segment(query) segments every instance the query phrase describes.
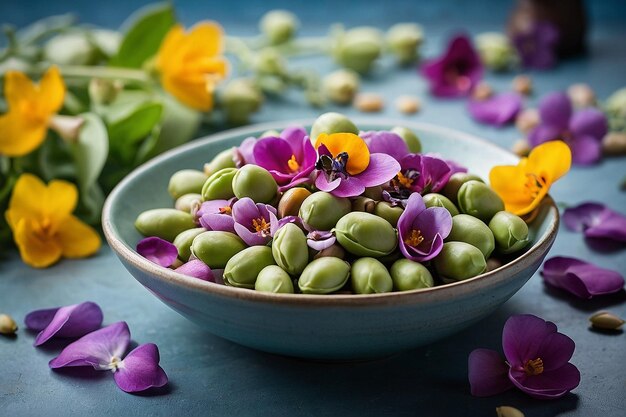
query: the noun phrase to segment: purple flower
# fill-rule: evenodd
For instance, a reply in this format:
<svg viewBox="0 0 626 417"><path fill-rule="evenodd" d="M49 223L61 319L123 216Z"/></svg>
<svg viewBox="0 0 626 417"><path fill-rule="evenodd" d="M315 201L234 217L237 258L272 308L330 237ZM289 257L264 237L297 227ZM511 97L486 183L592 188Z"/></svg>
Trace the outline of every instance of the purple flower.
<svg viewBox="0 0 626 417"><path fill-rule="evenodd" d="M216 282L212 271L208 265L198 259L192 259L175 269L175 271L182 274L200 279L205 281Z"/></svg>
<svg viewBox="0 0 626 417"><path fill-rule="evenodd" d="M83 303L61 307L48 309L38 310L28 313L25 319L26 327L32 330L40 332L35 339L34 346L39 346L53 337L75 338L83 336L90 332L100 328L103 318L103 313L99 306L93 302L83 302Z"/></svg>
<svg viewBox="0 0 626 417"><path fill-rule="evenodd" d="M401 168L395 178L390 181L390 190L387 190L392 198L402 200L408 199L411 194L415 192L422 194L437 192L444 188L452 174L452 170L447 162L437 157L418 154L409 154L402 158L400 162Z"/></svg>
<svg viewBox="0 0 626 417"><path fill-rule="evenodd" d="M278 227L278 220L276 216L276 209L270 205L266 204L255 204L253 200L247 197L245 197L234 203L232 210L233 219L235 223L234 226L237 235L243 239L246 244L250 246L267 244L271 239Z"/></svg>
<svg viewBox="0 0 626 417"><path fill-rule="evenodd" d="M556 325L533 315L514 315L507 320L503 328L502 342L506 363L497 352L486 349L476 349L469 355L468 370L472 396L489 396L501 393L515 386L530 396L540 399L552 399L559 398L578 386L580 379L580 374L577 368L569 362L575 348L573 340L557 331Z"/></svg>
<svg viewBox="0 0 626 417"><path fill-rule="evenodd" d="M167 376L159 364L160 358L157 346L151 343L140 345L125 356L130 340L130 332L125 322L118 322L96 331L92 332L67 346L58 356L50 361L49 366L53 369L78 366L91 366L97 370L109 370L113 372L114 379L119 388L126 392L140 392L152 387L161 387L168 382Z"/></svg>
<svg viewBox="0 0 626 417"><path fill-rule="evenodd" d="M137 253L138 253L147 259L161 266L166 267L171 266L178 256L178 251L175 245L161 238L154 236L150 237L147 237L138 242L136 248Z"/></svg>
<svg viewBox="0 0 626 417"><path fill-rule="evenodd" d="M513 121L521 109L522 105L522 100L519 94L511 92L499 94L484 100L478 100L470 99L468 102L468 109L471 116L478 122L490 125L502 126Z"/></svg>
<svg viewBox="0 0 626 417"><path fill-rule="evenodd" d="M440 97L456 97L468 95L473 88L480 80L482 76L483 69L480 58L467 36L463 35L458 35L451 40L445 54L439 58L426 62L422 67L421 72L428 80L430 84L430 90L433 95Z"/></svg>
<svg viewBox="0 0 626 417"><path fill-rule="evenodd" d="M253 137L249 137L242 141L241 146L233 148L233 157L236 167L240 168L241 167L247 164L254 164L255 162L253 153L253 149L255 145L257 140Z"/></svg>
<svg viewBox="0 0 626 417"><path fill-rule="evenodd" d="M529 139L531 146L535 147L542 143L553 140L562 140L567 143L571 150L573 162L579 164L591 164L598 161L601 156L601 141L607 131L607 120L604 114L597 109L587 108L573 114L571 102L565 93L558 92L549 94L542 99L539 106L539 111L541 122L530 132Z"/></svg>
<svg viewBox="0 0 626 417"><path fill-rule="evenodd" d="M585 236L589 238L606 239L619 242L626 242L626 216L614 211L599 203L587 202L579 205L573 208L566 208L563 214L563 220L567 228L573 231L583 232Z"/></svg>
<svg viewBox="0 0 626 417"><path fill-rule="evenodd" d="M451 171L450 175L452 175L456 173L464 173L468 172L468 170L465 166L461 165L455 161L451 160L445 160L445 161L448 165L450 167Z"/></svg>
<svg viewBox="0 0 626 417"><path fill-rule="evenodd" d="M325 249L333 245L336 241L336 237L332 232L328 231L324 231L312 230L307 235L307 245L312 249L320 251Z"/></svg>
<svg viewBox="0 0 626 417"><path fill-rule="evenodd" d="M208 230L223 231L235 233L234 225L234 221L232 217L232 205L234 204L235 198L228 200L213 200L203 202L196 214L197 217L201 226Z"/></svg>
<svg viewBox="0 0 626 417"><path fill-rule="evenodd" d="M388 155L399 161L405 156L410 153L406 142L398 135L392 132L386 131L368 131L366 132L361 132L359 136L366 142L368 148L371 153L383 153Z"/></svg>
<svg viewBox="0 0 626 417"><path fill-rule="evenodd" d="M255 163L269 171L280 187L281 192L296 185L301 184L310 180L309 176L314 169L317 156L314 148L305 130L300 127L292 127L286 129L281 133L281 137L268 137L260 139L254 145L253 152Z"/></svg>
<svg viewBox="0 0 626 417"><path fill-rule="evenodd" d="M624 286L624 279L622 275L615 271L605 269L584 261L568 257L553 257L545 262L541 273L546 283L552 286L563 289L581 298L589 299L595 296L613 293L620 291Z"/></svg>
<svg viewBox="0 0 626 417"><path fill-rule="evenodd" d="M555 26L548 22L535 22L529 26L527 30L515 33L512 37L512 41L517 50L524 68L529 68L546 69L554 66L556 62L556 49L559 38L559 33Z"/></svg>
<svg viewBox="0 0 626 417"><path fill-rule="evenodd" d="M452 226L452 218L449 212L443 207L434 207L426 208L420 193L413 193L409 198L405 209L399 218L397 226L398 230L400 249L404 256L411 260L420 262L429 260L437 256L442 249L443 245L443 241L450 233Z"/></svg>

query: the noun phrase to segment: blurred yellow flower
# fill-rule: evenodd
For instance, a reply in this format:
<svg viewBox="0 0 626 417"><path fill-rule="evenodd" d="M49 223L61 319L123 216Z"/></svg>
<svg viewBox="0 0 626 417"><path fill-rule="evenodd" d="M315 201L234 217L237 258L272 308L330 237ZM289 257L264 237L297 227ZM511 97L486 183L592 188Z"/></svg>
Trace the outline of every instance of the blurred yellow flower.
<svg viewBox="0 0 626 417"><path fill-rule="evenodd" d="M495 166L490 172L490 182L491 186L504 202L506 210L520 216L532 212L547 194L552 184L568 172L571 165L571 152L567 144L561 141L548 141L534 148L527 158L523 158L517 166Z"/></svg>
<svg viewBox="0 0 626 417"><path fill-rule="evenodd" d="M0 117L0 154L13 157L25 155L37 148L45 139L50 120L59 110L62 106L65 93L65 86L57 67L51 67L45 73L38 84L33 83L26 75L18 71L8 71L5 76L4 83L4 92L8 107L8 112Z"/></svg>
<svg viewBox="0 0 626 417"><path fill-rule="evenodd" d="M156 56L156 67L161 76L161 82L165 90L174 96L183 103L195 109L203 111L210 111L213 107L213 94L216 84L225 77L228 66L227 60L221 55L223 50L223 29L215 22L201 22L194 26L187 34L181 25L174 26L166 35Z"/></svg>
<svg viewBox="0 0 626 417"><path fill-rule="evenodd" d="M53 180L47 186L36 176L29 174L21 174L16 183L5 216L12 231L23 261L36 268L43 268L51 265L62 257L75 258L85 257L93 254L100 248L101 240L97 232L72 214L77 202L77 188L71 183L60 180Z"/></svg>

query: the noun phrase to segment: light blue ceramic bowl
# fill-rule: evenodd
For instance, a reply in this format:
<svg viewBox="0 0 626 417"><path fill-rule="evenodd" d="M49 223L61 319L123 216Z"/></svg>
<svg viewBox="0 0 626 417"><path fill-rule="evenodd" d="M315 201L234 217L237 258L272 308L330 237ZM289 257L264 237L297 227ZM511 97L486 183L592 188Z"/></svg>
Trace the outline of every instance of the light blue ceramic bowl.
<svg viewBox="0 0 626 417"><path fill-rule="evenodd" d="M171 207L173 203L166 190L169 178L175 171L185 168L199 169L219 151L239 144L248 136L257 136L270 129L281 129L295 122L258 125L228 131L198 140L164 154L148 162L126 177L108 197L103 212L103 227L108 242L129 272L152 293L173 309L214 334L237 343L264 351L305 358L350 360L378 357L427 344L452 334L477 322L491 313L518 291L537 270L555 239L559 220L558 212L551 198L545 199L536 218L531 225L532 247L515 260L495 270L465 281L422 290L372 295L335 295L329 296L278 294L264 293L201 281L155 265L135 252L135 244L142 238L132 225L138 214L145 210L160 207ZM518 158L504 149L470 135L442 127L401 121L372 122L356 120L362 130L385 130L397 125L409 126L419 135L425 152L434 152L458 161L483 178L488 178L489 169L496 164L517 164Z"/></svg>

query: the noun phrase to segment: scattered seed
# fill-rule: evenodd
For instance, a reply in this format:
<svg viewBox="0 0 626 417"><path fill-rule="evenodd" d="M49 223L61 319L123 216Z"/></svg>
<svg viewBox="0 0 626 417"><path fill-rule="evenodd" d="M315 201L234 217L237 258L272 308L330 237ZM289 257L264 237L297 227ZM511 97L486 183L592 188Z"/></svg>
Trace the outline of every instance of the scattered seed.
<svg viewBox="0 0 626 417"><path fill-rule="evenodd" d="M479 101L485 100L493 95L493 90L491 86L487 83L482 81L478 83L472 92L472 98Z"/></svg>
<svg viewBox="0 0 626 417"><path fill-rule="evenodd" d="M529 143L527 139L523 138L518 140L514 143L512 147L512 151L517 155L521 157L525 157L529 155L531 148Z"/></svg>
<svg viewBox="0 0 626 417"><path fill-rule="evenodd" d="M519 410L513 407L509 406L502 406L496 408L496 412L498 417L524 417L524 414Z"/></svg>
<svg viewBox="0 0 626 417"><path fill-rule="evenodd" d="M13 335L19 329L14 319L10 316L6 314L0 314L0 334L7 335Z"/></svg>
<svg viewBox="0 0 626 417"><path fill-rule="evenodd" d="M527 134L535 127L539 124L540 120L540 116L538 110L533 108L529 108L522 111L517 117L515 123L516 127L523 133Z"/></svg>
<svg viewBox="0 0 626 417"><path fill-rule="evenodd" d="M574 84L569 87L567 91L569 97L573 104L577 107L587 107L595 105L596 101L595 93L592 88L588 85L583 83Z"/></svg>
<svg viewBox="0 0 626 417"><path fill-rule="evenodd" d="M605 155L621 155L626 154L626 133L622 132L610 132L605 135L602 141L602 150Z"/></svg>
<svg viewBox="0 0 626 417"><path fill-rule="evenodd" d="M514 91L524 95L531 95L533 88L532 80L529 76L525 75L517 75L512 81L512 88Z"/></svg>
<svg viewBox="0 0 626 417"><path fill-rule="evenodd" d="M354 101L354 105L359 111L366 112L380 112L384 106L384 102L381 96L377 94L373 93L361 93L356 96Z"/></svg>
<svg viewBox="0 0 626 417"><path fill-rule="evenodd" d="M626 322L619 317L611 313L605 311L601 311L592 315L589 319L592 325L592 327L605 330L617 330Z"/></svg>
<svg viewBox="0 0 626 417"><path fill-rule="evenodd" d="M413 114L417 112L421 109L421 105L420 101L417 97L409 96L399 96L396 101L396 106L398 110L402 113L407 114Z"/></svg>

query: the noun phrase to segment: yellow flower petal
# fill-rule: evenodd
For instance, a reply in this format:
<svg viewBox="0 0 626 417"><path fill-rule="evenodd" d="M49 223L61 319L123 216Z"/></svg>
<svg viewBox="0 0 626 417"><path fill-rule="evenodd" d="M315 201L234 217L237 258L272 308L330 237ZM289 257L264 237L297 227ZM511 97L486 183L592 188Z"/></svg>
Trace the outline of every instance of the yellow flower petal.
<svg viewBox="0 0 626 417"><path fill-rule="evenodd" d="M0 154L6 155L12 157L22 156L27 154L38 148L46 137L47 129L47 124L36 120L30 120L18 111L11 110L6 114L0 116Z"/></svg>
<svg viewBox="0 0 626 417"><path fill-rule="evenodd" d="M162 82L163 88L171 94L182 103L192 108L202 111L210 111L213 106L213 89L209 90L207 83L187 82L183 80L172 77L163 77Z"/></svg>
<svg viewBox="0 0 626 417"><path fill-rule="evenodd" d="M198 55L209 56L221 54L223 51L223 30L221 26L215 22L207 21L199 22L199 23L192 27L188 35L189 41L189 49L194 52L198 53Z"/></svg>
<svg viewBox="0 0 626 417"><path fill-rule="evenodd" d="M22 260L27 264L36 268L45 268L55 263L60 259L62 252L60 245L53 239L43 237L38 231L36 222L30 219L23 218L19 221L14 229L14 239L19 249Z"/></svg>
<svg viewBox="0 0 626 417"><path fill-rule="evenodd" d="M532 196L527 192L526 185L527 178L525 170L519 166L495 166L490 172L490 184L492 189L498 194L505 204L505 210L512 212L516 212L524 209L532 204L533 200Z"/></svg>
<svg viewBox="0 0 626 417"><path fill-rule="evenodd" d="M55 66L51 66L43 76L40 82L38 99L42 104L43 109L51 115L57 113L61 108L63 104L65 93L65 85L58 68Z"/></svg>
<svg viewBox="0 0 626 417"><path fill-rule="evenodd" d="M347 172L351 175L355 175L361 173L368 167L370 160L370 153L365 141L358 136L352 133L335 133L331 134L320 134L316 141L315 147L316 149L323 143L335 158L342 152L348 153L348 159L346 167Z"/></svg>
<svg viewBox="0 0 626 417"><path fill-rule="evenodd" d="M561 141L548 141L534 148L529 155L527 160L525 169L529 172L534 173L544 178L548 187L554 182L560 178L568 172L571 166L571 152L567 144Z"/></svg>
<svg viewBox="0 0 626 417"><path fill-rule="evenodd" d="M76 258L89 256L97 252L101 245L101 239L97 232L91 227L84 223L74 216L70 215L63 221L58 230L56 236L61 247L63 256L70 258Z"/></svg>
<svg viewBox="0 0 626 417"><path fill-rule="evenodd" d="M34 83L24 73L17 71L8 71L5 75L4 92L6 101L7 101L9 109L17 110L23 101L37 101L38 95Z"/></svg>
<svg viewBox="0 0 626 417"><path fill-rule="evenodd" d="M177 24L170 29L162 42L157 55L156 63L158 70L165 72L173 65L178 66L176 60L170 59L181 51L179 50L181 42L184 40L184 30L181 24Z"/></svg>

